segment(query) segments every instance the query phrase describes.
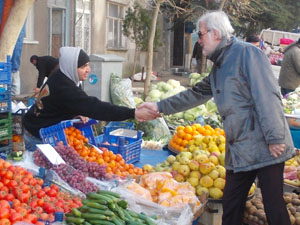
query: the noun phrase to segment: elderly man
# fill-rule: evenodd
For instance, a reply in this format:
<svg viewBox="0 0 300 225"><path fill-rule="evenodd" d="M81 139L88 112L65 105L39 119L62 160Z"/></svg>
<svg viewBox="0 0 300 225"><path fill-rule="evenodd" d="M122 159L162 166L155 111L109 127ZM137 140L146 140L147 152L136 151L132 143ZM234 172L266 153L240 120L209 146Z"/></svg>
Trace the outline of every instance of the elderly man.
<svg viewBox="0 0 300 225"><path fill-rule="evenodd" d="M281 64L281 68L279 78L279 84L281 88L281 92L283 96L284 96L290 92L294 91L300 84L300 38L295 42L286 47L284 51L284 55L283 60Z"/></svg>
<svg viewBox="0 0 300 225"><path fill-rule="evenodd" d="M220 11L206 13L198 20L200 42L203 46L203 54L213 61L214 65L209 76L205 78L193 87L176 95L156 103L144 103L140 107L146 107L150 110L166 114L171 114L189 109L205 102L213 97L215 101L222 119L226 136L226 156L225 160L226 174L226 184L223 197L223 208L222 225L241 225L248 192L256 177L259 179L268 225L290 225L289 216L283 198L283 178L284 162L295 155L293 143L283 111L278 84L272 73L271 66L265 54L258 48L245 42L239 41L232 35L234 31L226 14Z"/></svg>

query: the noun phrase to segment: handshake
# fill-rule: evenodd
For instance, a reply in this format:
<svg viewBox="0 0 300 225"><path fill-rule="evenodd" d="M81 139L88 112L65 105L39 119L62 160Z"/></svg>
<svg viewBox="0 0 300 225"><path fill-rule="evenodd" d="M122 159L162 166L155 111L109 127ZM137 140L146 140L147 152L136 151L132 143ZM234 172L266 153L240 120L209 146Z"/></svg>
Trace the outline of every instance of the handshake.
<svg viewBox="0 0 300 225"><path fill-rule="evenodd" d="M153 120L157 118L161 117L161 115L158 109L157 103L153 102L144 102L136 108L135 113L135 118L140 122L148 121L149 120Z"/></svg>

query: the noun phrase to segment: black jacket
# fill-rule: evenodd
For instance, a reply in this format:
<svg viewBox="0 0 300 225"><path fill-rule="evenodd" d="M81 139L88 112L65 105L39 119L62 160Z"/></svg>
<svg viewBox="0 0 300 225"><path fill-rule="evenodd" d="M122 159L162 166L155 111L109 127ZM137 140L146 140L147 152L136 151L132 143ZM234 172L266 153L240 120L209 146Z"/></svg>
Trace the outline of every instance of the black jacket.
<svg viewBox="0 0 300 225"><path fill-rule="evenodd" d="M196 58L196 60L201 59L202 57L202 46L197 42L199 41L197 41L194 46L193 51L192 58Z"/></svg>
<svg viewBox="0 0 300 225"><path fill-rule="evenodd" d="M59 63L59 59L55 58L51 56L41 56L43 57L38 57L37 60L36 67L39 72L37 84L37 88L40 88L42 85L45 77L49 77L58 67L57 66Z"/></svg>
<svg viewBox="0 0 300 225"><path fill-rule="evenodd" d="M23 121L25 129L34 136L39 137L39 132L40 128L44 128L58 123L64 120L72 119L76 116L81 115L98 120L107 121L119 121L134 118L135 114L135 109L130 109L126 107L117 106L109 103L100 101L98 98L87 95L81 88L77 87L73 81L66 76L58 69L56 72L52 74L43 86L35 103L25 115Z"/></svg>

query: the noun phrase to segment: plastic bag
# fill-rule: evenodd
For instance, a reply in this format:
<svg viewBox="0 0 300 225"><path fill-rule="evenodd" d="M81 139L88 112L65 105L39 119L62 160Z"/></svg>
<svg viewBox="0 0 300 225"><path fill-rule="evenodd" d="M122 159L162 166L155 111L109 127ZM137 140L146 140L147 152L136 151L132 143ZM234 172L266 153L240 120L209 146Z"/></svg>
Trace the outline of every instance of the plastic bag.
<svg viewBox="0 0 300 225"><path fill-rule="evenodd" d="M130 78L124 79L116 75L112 74L111 76L110 85L110 91L112 103L119 106L125 106L131 108L135 108L135 103L133 94L132 89L132 84Z"/></svg>
<svg viewBox="0 0 300 225"><path fill-rule="evenodd" d="M20 166L26 169L26 170L31 172L32 174L37 176L39 173L39 169L40 167L35 164L34 161L33 156L34 152L29 151L25 151L23 154L23 159L20 161L16 161L18 162L12 161L12 162L14 166Z"/></svg>
<svg viewBox="0 0 300 225"><path fill-rule="evenodd" d="M48 169L44 180L46 182L50 182L54 183L66 191L75 196L77 196L81 198L85 198L86 197L84 193L83 193L77 189L73 188L66 182L61 178L59 176L56 172L50 169L49 171Z"/></svg>
<svg viewBox="0 0 300 225"><path fill-rule="evenodd" d="M165 121L163 117L157 119L145 122L143 122L137 123L136 128L138 130L140 130L144 132L143 139L146 140L151 140L160 142L162 146L164 146L168 144L171 137L172 136L168 126Z"/></svg>
<svg viewBox="0 0 300 225"><path fill-rule="evenodd" d="M121 196L128 202L128 207L132 210L139 213L143 212L150 216L157 216L158 220L156 221L158 225L191 225L194 218L194 215L190 206L188 205L185 207L177 208L169 207L165 207L156 203L150 201L146 199L142 198L135 193L128 190L124 186L120 186L112 190L122 195Z"/></svg>

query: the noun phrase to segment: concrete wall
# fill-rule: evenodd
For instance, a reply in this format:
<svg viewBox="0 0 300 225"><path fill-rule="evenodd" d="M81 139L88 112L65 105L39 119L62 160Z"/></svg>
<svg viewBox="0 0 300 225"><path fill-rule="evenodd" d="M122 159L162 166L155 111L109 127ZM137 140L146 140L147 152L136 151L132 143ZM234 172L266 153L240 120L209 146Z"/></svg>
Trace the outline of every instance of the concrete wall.
<svg viewBox="0 0 300 225"><path fill-rule="evenodd" d="M48 55L48 14L47 1L35 1L34 6L34 17L36 21L39 21L34 23L34 42L24 42L22 52L20 71L21 87L21 94L26 94L33 93L33 89L35 88L37 82L38 72L36 68L30 63L30 59L31 55Z"/></svg>

